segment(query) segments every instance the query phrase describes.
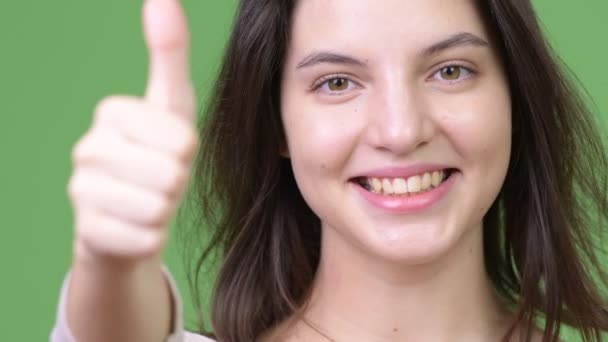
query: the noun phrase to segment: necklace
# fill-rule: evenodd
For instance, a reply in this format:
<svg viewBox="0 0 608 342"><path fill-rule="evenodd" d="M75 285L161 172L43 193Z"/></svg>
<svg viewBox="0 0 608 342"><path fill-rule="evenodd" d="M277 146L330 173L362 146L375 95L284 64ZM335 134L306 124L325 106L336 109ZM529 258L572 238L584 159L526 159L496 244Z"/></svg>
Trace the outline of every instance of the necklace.
<svg viewBox="0 0 608 342"><path fill-rule="evenodd" d="M309 321L305 318L302 318L303 322L313 330L317 333L322 336L326 339L331 342L337 342L336 340L331 338L318 327L313 323Z"/></svg>

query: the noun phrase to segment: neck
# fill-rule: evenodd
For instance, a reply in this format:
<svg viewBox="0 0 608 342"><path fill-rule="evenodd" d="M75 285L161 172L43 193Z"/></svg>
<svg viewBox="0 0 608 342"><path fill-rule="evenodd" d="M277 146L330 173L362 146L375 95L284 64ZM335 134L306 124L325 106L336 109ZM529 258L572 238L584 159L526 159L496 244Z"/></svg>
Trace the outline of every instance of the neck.
<svg viewBox="0 0 608 342"><path fill-rule="evenodd" d="M482 243L482 228L478 227L465 235L453 250L431 262L415 265L410 265L373 258L345 244L329 229L324 230L321 259L310 302L303 315L306 324L296 324L297 333L303 341L450 341L500 340L508 315L498 301L484 269Z"/></svg>

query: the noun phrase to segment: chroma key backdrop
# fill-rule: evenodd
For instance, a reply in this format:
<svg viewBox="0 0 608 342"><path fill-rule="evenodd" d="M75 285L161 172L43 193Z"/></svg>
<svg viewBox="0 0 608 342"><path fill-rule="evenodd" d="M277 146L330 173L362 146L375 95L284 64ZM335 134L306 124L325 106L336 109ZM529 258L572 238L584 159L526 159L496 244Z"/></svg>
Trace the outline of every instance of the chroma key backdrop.
<svg viewBox="0 0 608 342"><path fill-rule="evenodd" d="M147 76L147 56L141 33L140 0L113 0L93 1L56 0L52 1L0 1L0 270L0 341L45 341L53 324L59 288L70 265L73 217L66 193L66 184L71 171L70 153L73 144L90 125L94 106L99 99L111 94L142 94ZM608 20L608 0L569 1L535 0L535 5L552 44L593 98L593 106L604 132L608 137ZM182 0L189 20L192 40L192 73L201 105L215 75L236 4L235 0ZM179 254L180 248L173 239L166 254L166 261L178 280L185 303L187 325L191 326L194 317ZM569 331L562 336L566 341L577 340Z"/></svg>

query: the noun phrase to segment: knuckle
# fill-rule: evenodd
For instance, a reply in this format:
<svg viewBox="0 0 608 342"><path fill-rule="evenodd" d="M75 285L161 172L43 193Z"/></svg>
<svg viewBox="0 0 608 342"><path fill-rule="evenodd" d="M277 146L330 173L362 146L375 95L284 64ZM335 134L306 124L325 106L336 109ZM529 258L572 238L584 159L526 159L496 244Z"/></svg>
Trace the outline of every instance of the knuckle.
<svg viewBox="0 0 608 342"><path fill-rule="evenodd" d="M172 165L171 168L172 169L169 173L168 188L167 190L170 195L176 195L181 188L185 182L187 177L187 172L183 166L179 165Z"/></svg>
<svg viewBox="0 0 608 342"><path fill-rule="evenodd" d="M87 133L78 140L72 149L71 154L72 163L75 164L85 159L90 155L90 151L89 151L91 143L92 138L90 133Z"/></svg>
<svg viewBox="0 0 608 342"><path fill-rule="evenodd" d="M99 239L99 231L104 222L100 222L102 218L93 211L89 210L83 210L76 215L75 233L78 239L94 245Z"/></svg>
<svg viewBox="0 0 608 342"><path fill-rule="evenodd" d="M182 136L181 134L182 140L181 138L179 149L179 153L182 157L187 158L191 157L194 153L198 145L198 135L195 129L191 128L184 129Z"/></svg>
<svg viewBox="0 0 608 342"><path fill-rule="evenodd" d="M75 200L81 197L83 193L84 189L83 188L82 173L77 171L70 178L68 182L67 189L67 191L68 195L71 200Z"/></svg>
<svg viewBox="0 0 608 342"><path fill-rule="evenodd" d="M156 225L166 225L170 219L172 212L172 204L168 199L163 196L157 212L157 216L155 221Z"/></svg>
<svg viewBox="0 0 608 342"><path fill-rule="evenodd" d="M156 235L146 239L146 243L141 246L141 245L136 249L136 253L131 253L130 257L144 258L148 258L153 257L161 253L165 243L165 238L160 234L154 234Z"/></svg>
<svg viewBox="0 0 608 342"><path fill-rule="evenodd" d="M119 105L120 99L118 96L108 96L97 103L94 113L96 120L101 120L106 118L116 111L117 106Z"/></svg>
<svg viewBox="0 0 608 342"><path fill-rule="evenodd" d="M99 218L93 218L90 213L85 213L87 214L79 215L78 219L76 233L80 239L88 242L95 241L97 235Z"/></svg>
<svg viewBox="0 0 608 342"><path fill-rule="evenodd" d="M149 225L158 226L162 226L167 224L170 218L172 210L171 202L163 196L156 196L151 202L147 217L145 223Z"/></svg>
<svg viewBox="0 0 608 342"><path fill-rule="evenodd" d="M134 101L134 99L130 97L121 95L111 95L100 100L97 104L95 108L94 113L95 122L101 122L112 121L121 111L127 103Z"/></svg>

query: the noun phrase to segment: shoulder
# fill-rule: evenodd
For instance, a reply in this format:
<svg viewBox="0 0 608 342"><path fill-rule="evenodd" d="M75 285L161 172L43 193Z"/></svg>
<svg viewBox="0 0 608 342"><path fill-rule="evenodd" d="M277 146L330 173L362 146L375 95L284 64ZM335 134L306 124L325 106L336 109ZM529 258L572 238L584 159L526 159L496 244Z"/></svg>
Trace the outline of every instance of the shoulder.
<svg viewBox="0 0 608 342"><path fill-rule="evenodd" d="M191 332L186 331L185 333L184 331L184 342L216 342L215 340L205 336Z"/></svg>

